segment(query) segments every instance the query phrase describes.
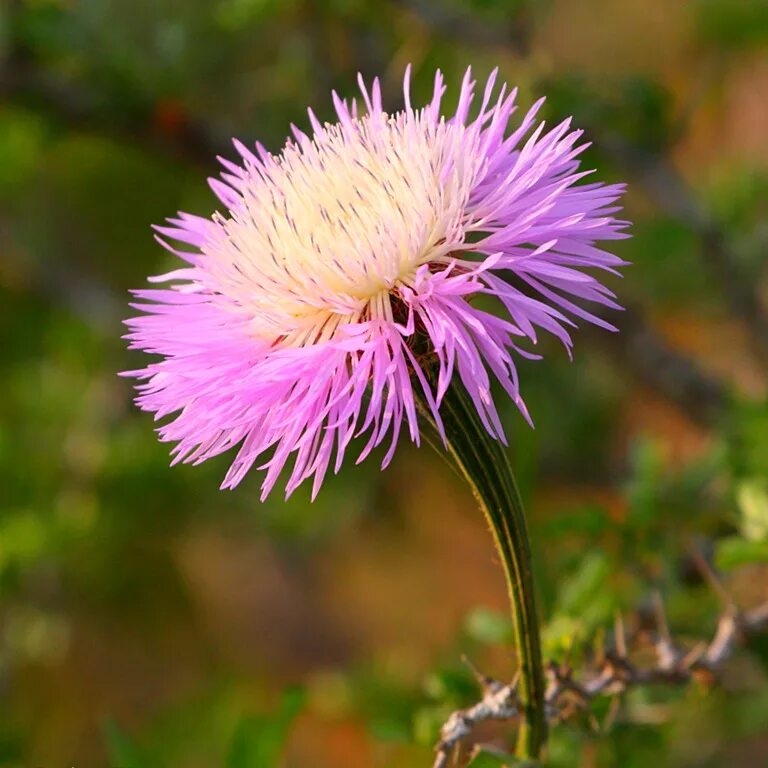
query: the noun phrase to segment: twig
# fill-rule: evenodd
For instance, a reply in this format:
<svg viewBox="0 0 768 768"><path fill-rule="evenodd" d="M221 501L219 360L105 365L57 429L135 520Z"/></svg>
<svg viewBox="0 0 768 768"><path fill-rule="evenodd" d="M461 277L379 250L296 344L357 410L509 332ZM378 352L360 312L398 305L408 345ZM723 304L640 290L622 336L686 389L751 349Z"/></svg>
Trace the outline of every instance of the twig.
<svg viewBox="0 0 768 768"><path fill-rule="evenodd" d="M739 642L768 628L768 602L747 611L739 610L703 557L697 559L705 578L723 599L724 605L711 641L698 643L687 651L671 637L661 597L654 593L655 632L650 639L655 658L651 664L632 661L630 650L641 639L641 632L628 641L620 614L616 618L613 649L598 656L579 676L570 664L550 662L547 668L546 715L551 726L586 713L595 728L600 728L589 710L591 701L603 695L613 699L601 730L608 729L617 716L620 696L631 688L646 685L683 685L693 680L708 684L716 682L719 671ZM481 701L466 709L454 711L442 727L433 768L465 768L490 742L495 752L499 752L498 735L518 723L519 711L514 682L505 684L476 672L483 692Z"/></svg>

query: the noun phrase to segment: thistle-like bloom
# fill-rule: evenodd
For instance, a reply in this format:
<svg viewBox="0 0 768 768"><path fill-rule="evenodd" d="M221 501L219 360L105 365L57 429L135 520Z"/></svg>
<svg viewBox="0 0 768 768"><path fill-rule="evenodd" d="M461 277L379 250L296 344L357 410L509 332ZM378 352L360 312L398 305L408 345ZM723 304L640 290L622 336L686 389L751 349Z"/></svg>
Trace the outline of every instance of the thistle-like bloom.
<svg viewBox="0 0 768 768"><path fill-rule="evenodd" d="M184 213L158 229L160 242L188 265L153 280L171 283L167 288L135 291L143 315L127 321L131 346L162 357L142 370L128 373L141 379L137 404L160 418L177 415L158 430L162 440L175 442L174 460L197 463L239 445L239 451L221 486L233 488L262 456L264 498L292 458L287 494L311 476L315 495L332 461L337 472L353 436L368 436L358 462L385 440L389 444L382 465L389 463L404 423L413 441L419 442L416 396L426 402L440 430L440 403L452 378L459 377L489 434L504 441L504 432L490 391L492 374L526 417L515 365L515 355L534 356L518 347L520 339L535 343L539 329L555 335L571 352L568 328L576 317L612 330L607 322L573 302L574 298L618 309L613 294L585 269L614 271L625 262L594 245L596 241L621 239L627 223L614 218L624 185L584 184L577 157L586 147L568 120L547 131L537 117L542 99L511 129L517 91L495 86L495 71L486 84L477 117L469 119L475 84L467 70L454 115L442 117L443 77L437 71L432 100L420 110L411 106L408 72L404 83L404 109L393 114L383 110L378 80L369 89L359 79L366 112L332 95L339 122L321 124L310 109L311 137L296 128L280 154L274 156L257 143L254 152L235 140L241 164L222 160L225 172L210 184L227 210L208 219ZM476 305L484 294L498 307ZM168 240L191 247L178 251Z"/></svg>

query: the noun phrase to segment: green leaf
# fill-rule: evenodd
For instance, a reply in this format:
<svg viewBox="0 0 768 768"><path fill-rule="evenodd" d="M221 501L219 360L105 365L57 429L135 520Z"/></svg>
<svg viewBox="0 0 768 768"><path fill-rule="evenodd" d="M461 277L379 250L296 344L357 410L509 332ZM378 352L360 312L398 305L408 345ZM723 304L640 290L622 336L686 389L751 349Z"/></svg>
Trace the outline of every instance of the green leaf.
<svg viewBox="0 0 768 768"><path fill-rule="evenodd" d="M629 505L629 514L627 522L633 529L644 532L651 528L661 512L660 507L660 489L662 485L664 469L664 459L660 444L649 438L639 438L633 447L632 454L633 472L632 479L627 489L627 494Z"/></svg>
<svg viewBox="0 0 768 768"><path fill-rule="evenodd" d="M477 642L488 645L498 645L510 642L514 635L512 622L509 617L500 613L483 607L477 607L468 614L465 621L465 627L468 635Z"/></svg>
<svg viewBox="0 0 768 768"><path fill-rule="evenodd" d="M602 551L596 550L586 554L581 562L578 570L562 587L558 602L559 611L572 616L581 616L592 607L597 597L604 592L610 569L607 557Z"/></svg>
<svg viewBox="0 0 768 768"><path fill-rule="evenodd" d="M13 109L3 109L0 113L0 196L4 197L15 192L19 185L29 180L41 161L44 137L44 127L39 117L31 113Z"/></svg>
<svg viewBox="0 0 768 768"><path fill-rule="evenodd" d="M305 703L305 691L300 688L291 688L284 691L278 710L271 716L254 716L242 718L236 728L230 746L226 764L227 768L277 768L291 725Z"/></svg>
<svg viewBox="0 0 768 768"><path fill-rule="evenodd" d="M741 515L741 534L750 541L763 541L768 539L768 481L764 479L757 479L741 482L737 488L737 500Z"/></svg>
<svg viewBox="0 0 768 768"><path fill-rule="evenodd" d="M709 41L724 48L740 49L762 44L768 40L768 4L763 0L700 0L695 6L698 10L698 25L703 36Z"/></svg>
<svg viewBox="0 0 768 768"><path fill-rule="evenodd" d="M760 541L753 541L737 536L721 539L717 544L715 559L717 567L724 570L731 569L741 565L757 563L768 563L768 540Z"/></svg>
<svg viewBox="0 0 768 768"><path fill-rule="evenodd" d="M108 719L103 726L104 739L112 768L149 768L151 764L147 757L140 748L120 727L114 720Z"/></svg>
<svg viewBox="0 0 768 768"><path fill-rule="evenodd" d="M477 692L477 682L466 665L459 667L450 667L434 671L425 678L424 685L424 692L434 700L442 702L449 701L456 705L470 697L475 696Z"/></svg>
<svg viewBox="0 0 768 768"><path fill-rule="evenodd" d="M413 736L416 743L423 745L433 745L439 737L441 727L449 716L451 711L449 707L443 706L432 706L419 708L414 714L413 721Z"/></svg>
<svg viewBox="0 0 768 768"><path fill-rule="evenodd" d="M559 658L566 652L572 649L575 643L581 638L583 628L582 624L578 619L564 615L556 615L546 626L543 632L543 644L548 657Z"/></svg>

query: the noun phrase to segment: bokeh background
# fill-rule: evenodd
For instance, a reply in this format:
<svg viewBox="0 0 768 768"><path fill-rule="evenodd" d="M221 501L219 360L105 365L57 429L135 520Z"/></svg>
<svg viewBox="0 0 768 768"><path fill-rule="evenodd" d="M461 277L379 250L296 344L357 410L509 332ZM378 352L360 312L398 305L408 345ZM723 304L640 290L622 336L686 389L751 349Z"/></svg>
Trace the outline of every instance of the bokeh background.
<svg viewBox="0 0 768 768"><path fill-rule="evenodd" d="M634 237L616 250L635 264L617 287L629 308L619 319L621 335L579 330L573 364L555 344L546 343L546 361L521 364L523 391L536 422L535 432L508 406L511 454L529 509L548 654L556 658L610 639L615 610L638 622L656 588L664 595L674 632L687 641L709 637L721 607L692 564L692 550L712 560L738 602L748 608L768 599L768 292L768 3L761 0L35 0L2 0L0 26L0 766L407 768L429 765L439 725L449 712L478 698L463 652L486 672L508 680L514 669L502 576L484 523L458 479L430 449L402 445L391 468L382 474L375 460L346 466L311 505L306 491L260 505L256 472L234 492L217 491L229 459L169 470L167 448L156 443L150 418L134 410L130 385L116 372L144 364L120 339L130 289L170 267L170 257L152 241L150 226L181 209L205 215L217 206L205 182L234 135L280 149L290 122L306 125L306 104L328 119L331 88L353 96L356 72L382 76L386 102L397 108L404 66L413 62L415 93L426 98L436 66L447 74L452 96L468 63L483 77L494 67L520 88L523 106L546 94L548 120L572 114L596 144L586 158L605 181L626 180ZM633 691L606 733L596 734L582 721L556 730L550 752L555 766L768 766L768 642L757 639L729 661L720 687Z"/></svg>

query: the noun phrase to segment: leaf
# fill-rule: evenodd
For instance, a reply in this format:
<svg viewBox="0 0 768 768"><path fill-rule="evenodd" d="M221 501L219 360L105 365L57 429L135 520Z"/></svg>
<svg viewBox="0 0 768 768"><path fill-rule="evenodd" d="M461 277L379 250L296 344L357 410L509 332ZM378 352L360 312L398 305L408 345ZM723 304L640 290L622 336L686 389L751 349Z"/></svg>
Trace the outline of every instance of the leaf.
<svg viewBox="0 0 768 768"><path fill-rule="evenodd" d="M469 613L465 620L465 627L468 635L477 642L488 645L500 645L510 642L513 637L513 627L511 619L507 616L483 607L477 607Z"/></svg>
<svg viewBox="0 0 768 768"><path fill-rule="evenodd" d="M112 768L148 768L151 764L146 756L140 748L120 727L114 720L108 719L103 726L104 739Z"/></svg>
<svg viewBox="0 0 768 768"><path fill-rule="evenodd" d="M477 682L466 664L459 667L449 667L434 671L427 676L424 682L424 692L433 700L443 702L449 701L455 706L461 702L476 695L477 691Z"/></svg>
<svg viewBox="0 0 768 768"><path fill-rule="evenodd" d="M760 541L753 541L737 536L723 538L717 544L715 556L715 562L718 568L725 570L731 569L741 565L759 563L768 563L768 540Z"/></svg>
<svg viewBox="0 0 768 768"><path fill-rule="evenodd" d="M39 117L31 113L13 109L4 109L0 114L0 196L5 197L13 194L21 184L29 180L41 162L44 139L44 127Z"/></svg>
<svg viewBox="0 0 768 768"><path fill-rule="evenodd" d="M768 38L768 6L764 0L701 0L696 6L698 13L698 25L702 35L708 41L726 49L741 49L764 44Z"/></svg>
<svg viewBox="0 0 768 768"><path fill-rule="evenodd" d="M627 489L629 508L628 524L634 529L640 531L647 531L657 519L660 513L660 506L659 499L664 467L664 461L662 451L659 443L649 438L639 438L633 447L633 472L632 479Z"/></svg>
<svg viewBox="0 0 768 768"><path fill-rule="evenodd" d="M581 563L578 570L563 586L559 595L558 606L560 612L577 617L590 609L598 596L605 591L605 586L610 570L608 560L604 553L599 550L595 550L586 554Z"/></svg>
<svg viewBox="0 0 768 768"><path fill-rule="evenodd" d="M583 634L583 627L580 621L572 617L564 615L555 615L547 624L542 633L544 647L548 657L560 658L562 654L570 650Z"/></svg>
<svg viewBox="0 0 768 768"><path fill-rule="evenodd" d="M762 541L768 539L768 480L751 480L740 483L737 488L737 500L741 515L741 534L750 541Z"/></svg>
<svg viewBox="0 0 768 768"><path fill-rule="evenodd" d="M417 744L426 745L433 745L439 737L441 728L449 716L451 711L450 708L443 706L433 706L429 707L422 707L415 712L413 718L413 737Z"/></svg>
<svg viewBox="0 0 768 768"><path fill-rule="evenodd" d="M277 768L291 725L305 703L305 691L300 688L290 688L284 692L278 710L273 715L244 717L239 722L233 735L226 764L227 768Z"/></svg>

